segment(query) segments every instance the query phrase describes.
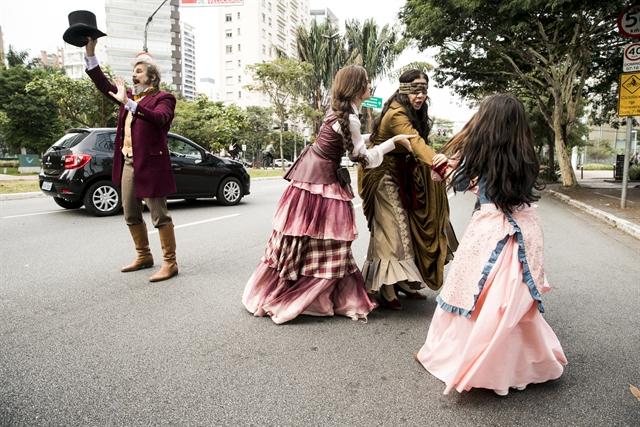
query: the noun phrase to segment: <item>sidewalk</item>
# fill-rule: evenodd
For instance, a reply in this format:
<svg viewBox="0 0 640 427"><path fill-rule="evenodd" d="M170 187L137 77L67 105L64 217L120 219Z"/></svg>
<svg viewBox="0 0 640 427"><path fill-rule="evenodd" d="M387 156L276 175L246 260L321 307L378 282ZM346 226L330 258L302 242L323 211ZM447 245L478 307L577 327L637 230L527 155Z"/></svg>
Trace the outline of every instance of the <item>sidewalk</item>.
<svg viewBox="0 0 640 427"><path fill-rule="evenodd" d="M626 233L640 239L640 182L629 182L627 189L627 206L624 210L620 208L620 201L622 185L622 181L613 181L613 171L584 171L584 177L580 178L580 172L576 171L576 177L580 186L575 188L569 188L563 187L559 184L548 184L546 190L549 194L583 211L604 221Z"/></svg>

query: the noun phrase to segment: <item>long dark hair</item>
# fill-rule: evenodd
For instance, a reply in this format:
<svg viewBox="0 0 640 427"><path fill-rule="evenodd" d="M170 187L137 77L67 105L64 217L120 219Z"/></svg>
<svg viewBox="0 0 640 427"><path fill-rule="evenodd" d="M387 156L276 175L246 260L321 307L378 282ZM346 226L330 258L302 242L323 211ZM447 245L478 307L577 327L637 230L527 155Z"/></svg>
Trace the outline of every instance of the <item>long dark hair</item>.
<svg viewBox="0 0 640 427"><path fill-rule="evenodd" d="M533 191L543 189L537 182L539 171L539 163L533 145L532 134L523 104L514 96L507 94L497 94L488 97L482 101L478 111L461 132L457 135L445 146L445 150L453 150L461 154L461 166L454 172L452 180L453 186L459 182L468 182L476 178L486 180L486 195L503 212L511 213L515 207L537 201L540 197Z"/></svg>
<svg viewBox="0 0 640 427"><path fill-rule="evenodd" d="M379 117L375 120L370 139L372 141L377 137L380 125L384 116L387 112L392 102L396 101L403 106L411 122L412 126L416 129L418 133L426 142L433 122L428 115L428 97L419 110L415 110L411 105L408 95L399 93L399 90L396 91L385 103L382 111ZM410 83L419 78L424 78L428 85L429 79L425 72L415 69L411 69L403 73L399 78L399 83Z"/></svg>
<svg viewBox="0 0 640 427"><path fill-rule="evenodd" d="M366 70L362 67L358 65L350 65L342 68L336 73L331 90L331 109L336 116L341 129L344 140L344 148L349 154L350 159L354 147L349 126L349 114L357 114L353 109L352 104L357 98L363 94L367 87L368 81ZM351 159L366 166L366 157L360 156Z"/></svg>

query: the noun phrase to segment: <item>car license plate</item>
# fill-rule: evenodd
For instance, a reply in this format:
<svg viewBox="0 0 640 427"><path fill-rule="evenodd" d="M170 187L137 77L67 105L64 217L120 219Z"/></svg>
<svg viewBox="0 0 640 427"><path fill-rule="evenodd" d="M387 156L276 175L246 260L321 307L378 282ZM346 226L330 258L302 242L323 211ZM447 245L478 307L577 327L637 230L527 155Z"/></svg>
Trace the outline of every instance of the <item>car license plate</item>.
<svg viewBox="0 0 640 427"><path fill-rule="evenodd" d="M50 182L44 181L42 185L42 189L46 191L50 191L52 188L52 182Z"/></svg>

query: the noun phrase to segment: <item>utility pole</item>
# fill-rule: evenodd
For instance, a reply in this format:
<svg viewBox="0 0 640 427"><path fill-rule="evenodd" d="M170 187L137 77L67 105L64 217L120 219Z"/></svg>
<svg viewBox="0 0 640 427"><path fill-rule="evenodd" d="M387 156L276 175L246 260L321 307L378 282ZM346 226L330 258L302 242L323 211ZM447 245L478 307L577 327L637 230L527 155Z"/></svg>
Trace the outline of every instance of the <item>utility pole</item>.
<svg viewBox="0 0 640 427"><path fill-rule="evenodd" d="M148 27L154 16L167 1L168 0L163 0L159 7L148 17L148 18L145 25L144 32L144 39L143 50L144 52L148 52L147 41L147 35Z"/></svg>

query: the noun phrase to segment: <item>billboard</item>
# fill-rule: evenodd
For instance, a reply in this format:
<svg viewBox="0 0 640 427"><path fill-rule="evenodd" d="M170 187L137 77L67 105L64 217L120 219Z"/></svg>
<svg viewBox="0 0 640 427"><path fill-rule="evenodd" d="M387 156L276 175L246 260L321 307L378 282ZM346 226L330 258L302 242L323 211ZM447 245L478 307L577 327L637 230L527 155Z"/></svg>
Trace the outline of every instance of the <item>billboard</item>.
<svg viewBox="0 0 640 427"><path fill-rule="evenodd" d="M221 6L242 6L245 0L179 0L179 6L184 7L198 7Z"/></svg>

